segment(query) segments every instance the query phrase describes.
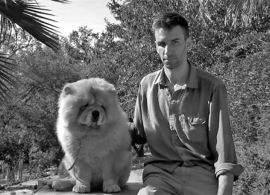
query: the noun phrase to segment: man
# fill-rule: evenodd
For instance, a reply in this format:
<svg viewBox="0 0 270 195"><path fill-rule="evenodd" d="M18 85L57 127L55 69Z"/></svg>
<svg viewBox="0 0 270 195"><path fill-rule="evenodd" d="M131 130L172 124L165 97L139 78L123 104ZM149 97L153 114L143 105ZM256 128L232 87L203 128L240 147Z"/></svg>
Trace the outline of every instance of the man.
<svg viewBox="0 0 270 195"><path fill-rule="evenodd" d="M194 67L187 59L187 52L191 45L191 41L187 21L177 13L168 12L160 15L154 20L153 26L156 42L156 49L163 63L163 69L150 74L143 78L140 84L134 115L134 125L131 124L131 134L134 142L138 144L143 144L147 142L151 153L152 157L145 165L143 176L144 187L137 193L140 195L146 194L205 195L215 194L222 195L227 195L232 194L233 182L243 172L243 167L237 163L235 151L230 124L226 88L222 81L209 73Z"/></svg>

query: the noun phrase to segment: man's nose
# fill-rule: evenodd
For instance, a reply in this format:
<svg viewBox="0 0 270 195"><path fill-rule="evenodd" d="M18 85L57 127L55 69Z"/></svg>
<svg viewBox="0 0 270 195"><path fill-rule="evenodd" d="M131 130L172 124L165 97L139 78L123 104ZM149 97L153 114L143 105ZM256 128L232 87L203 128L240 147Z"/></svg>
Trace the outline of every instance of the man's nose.
<svg viewBox="0 0 270 195"><path fill-rule="evenodd" d="M167 55L171 53L172 49L173 48L169 45L166 45L164 49L164 53Z"/></svg>

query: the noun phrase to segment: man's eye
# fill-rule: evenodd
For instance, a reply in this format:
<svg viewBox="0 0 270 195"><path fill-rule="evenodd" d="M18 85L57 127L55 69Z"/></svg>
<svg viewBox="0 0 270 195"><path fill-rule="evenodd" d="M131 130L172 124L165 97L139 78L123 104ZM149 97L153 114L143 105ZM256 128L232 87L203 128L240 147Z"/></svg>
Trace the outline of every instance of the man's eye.
<svg viewBox="0 0 270 195"><path fill-rule="evenodd" d="M164 47L162 48L166 47L166 43L162 42L158 42L157 45L160 47Z"/></svg>

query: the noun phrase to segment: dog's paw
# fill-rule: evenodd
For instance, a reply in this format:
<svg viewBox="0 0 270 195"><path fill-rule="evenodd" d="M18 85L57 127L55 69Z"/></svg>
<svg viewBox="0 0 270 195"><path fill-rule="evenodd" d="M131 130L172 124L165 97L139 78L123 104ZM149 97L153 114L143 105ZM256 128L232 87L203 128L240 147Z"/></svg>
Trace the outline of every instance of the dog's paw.
<svg viewBox="0 0 270 195"><path fill-rule="evenodd" d="M83 193L90 192L90 187L86 186L82 184L77 184L73 187L72 191L76 193Z"/></svg>
<svg viewBox="0 0 270 195"><path fill-rule="evenodd" d="M71 179L52 179L47 181L47 185L51 188L52 188L56 191L71 191L72 187L75 185L75 181Z"/></svg>
<svg viewBox="0 0 270 195"><path fill-rule="evenodd" d="M103 192L112 193L116 192L120 192L121 190L121 189L117 184L113 184L111 185L103 185Z"/></svg>
<svg viewBox="0 0 270 195"><path fill-rule="evenodd" d="M56 181L52 181L51 183L47 184L56 191L62 191L66 189L66 183L61 180L54 180Z"/></svg>

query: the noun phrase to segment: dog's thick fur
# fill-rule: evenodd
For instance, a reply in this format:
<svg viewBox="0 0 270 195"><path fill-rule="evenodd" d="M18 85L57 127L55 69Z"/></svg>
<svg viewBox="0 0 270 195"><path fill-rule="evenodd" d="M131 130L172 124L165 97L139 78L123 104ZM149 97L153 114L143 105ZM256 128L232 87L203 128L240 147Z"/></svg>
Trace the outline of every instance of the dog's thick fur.
<svg viewBox="0 0 270 195"><path fill-rule="evenodd" d="M103 187L103 191L108 193L121 191L121 187L125 184L128 179L131 169L131 141L128 129L127 119L126 115L121 108L118 100L116 91L113 85L100 78L91 78L78 81L74 83L66 84L63 89L59 99L59 108L57 126L57 133L59 141L65 154L65 156L60 167L60 175L65 176L70 175L69 178L58 179L53 181L50 185L56 190L60 191L72 189L75 192L81 193L88 192L99 187ZM66 170L71 168L68 174Z"/></svg>

